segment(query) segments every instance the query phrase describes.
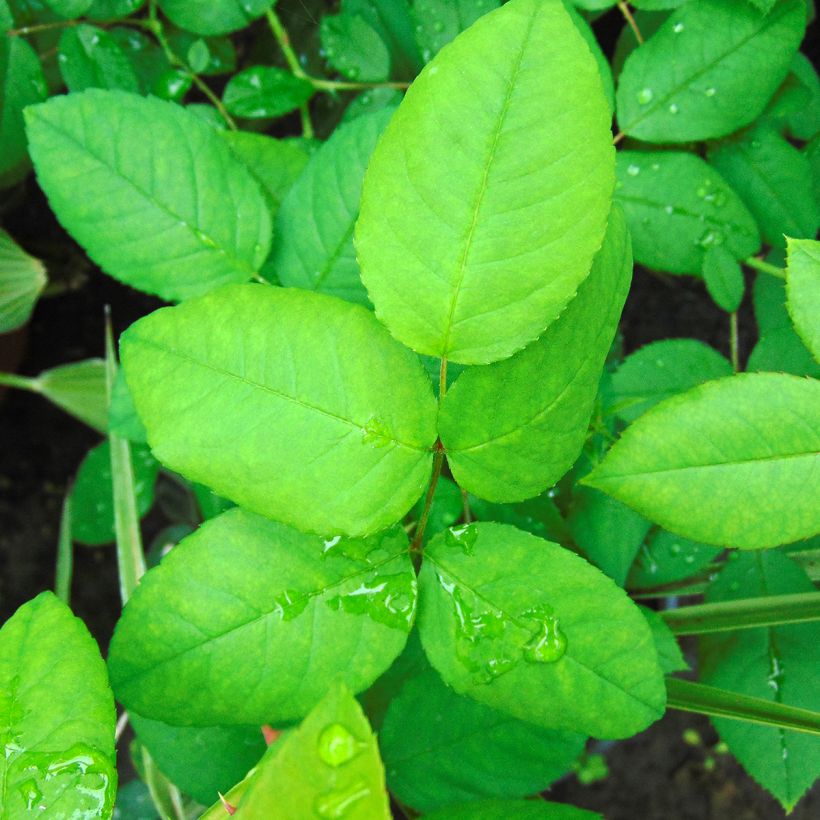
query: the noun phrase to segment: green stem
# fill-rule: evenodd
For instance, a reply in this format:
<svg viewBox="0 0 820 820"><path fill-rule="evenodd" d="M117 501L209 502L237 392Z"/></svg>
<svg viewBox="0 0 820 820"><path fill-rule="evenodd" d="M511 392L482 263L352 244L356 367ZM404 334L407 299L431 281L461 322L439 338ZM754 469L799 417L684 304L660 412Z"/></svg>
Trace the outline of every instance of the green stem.
<svg viewBox="0 0 820 820"><path fill-rule="evenodd" d="M467 491L462 488L461 490L462 504L462 512L463 522L467 524L471 523L473 519L469 501L469 495Z"/></svg>
<svg viewBox="0 0 820 820"><path fill-rule="evenodd" d="M820 735L820 713L767 700L724 690L714 687L677 678L666 677L667 695L667 707L717 717L727 718L813 734Z"/></svg>
<svg viewBox="0 0 820 820"><path fill-rule="evenodd" d="M735 373L739 372L739 352L738 329L738 316L735 310L730 315L730 353L732 366Z"/></svg>
<svg viewBox="0 0 820 820"><path fill-rule="evenodd" d="M302 128L302 134L304 139L314 139L315 133L312 123L309 110L308 105L305 103L300 106L300 113Z"/></svg>
<svg viewBox="0 0 820 820"><path fill-rule="evenodd" d="M288 65L294 75L302 79L311 80L304 71L295 52L292 47L289 36L283 24L273 8L271 8L265 13L271 30L278 43Z"/></svg>
<svg viewBox="0 0 820 820"><path fill-rule="evenodd" d="M644 38L635 20L627 3L620 0L617 3L618 8L633 32L639 45L644 44Z"/></svg>
<svg viewBox="0 0 820 820"><path fill-rule="evenodd" d="M36 379L25 377L10 373L0 372L0 385L26 390L32 392L40 392L39 383Z"/></svg>
<svg viewBox="0 0 820 820"><path fill-rule="evenodd" d="M66 605L70 604L70 598L73 568L73 550L71 504L71 494L69 489L63 502L58 542L58 550L55 579L55 593Z"/></svg>
<svg viewBox="0 0 820 820"><path fill-rule="evenodd" d="M7 36L14 37L35 34L45 31L56 29L76 26L79 21L75 20L62 20L57 21L21 27L17 29L10 29L5 32Z"/></svg>
<svg viewBox="0 0 820 820"><path fill-rule="evenodd" d="M820 592L803 593L734 600L688 606L664 611L660 614L675 634L700 634L808 622L820 620Z"/></svg>
<svg viewBox="0 0 820 820"><path fill-rule="evenodd" d="M785 281L786 277L786 273L784 269L766 262L756 257L749 257L742 262L747 266Z"/></svg>

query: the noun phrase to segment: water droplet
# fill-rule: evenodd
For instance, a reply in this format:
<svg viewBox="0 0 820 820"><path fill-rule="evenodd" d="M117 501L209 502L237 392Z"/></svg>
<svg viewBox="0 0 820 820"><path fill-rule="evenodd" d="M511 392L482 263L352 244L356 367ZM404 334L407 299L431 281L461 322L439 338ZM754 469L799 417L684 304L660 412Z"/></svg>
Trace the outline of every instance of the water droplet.
<svg viewBox="0 0 820 820"><path fill-rule="evenodd" d="M785 760L788 758L788 749L784 747L782 750L782 759Z"/></svg>
<svg viewBox="0 0 820 820"><path fill-rule="evenodd" d="M323 540L323 546L322 553L325 554L335 546L341 541L341 535L337 535L329 539Z"/></svg>
<svg viewBox="0 0 820 820"><path fill-rule="evenodd" d="M318 738L318 754L321 760L329 766L337 768L347 763L354 758L365 748L366 744L358 740L346 727L339 723L333 723L324 728Z"/></svg>
<svg viewBox="0 0 820 820"><path fill-rule="evenodd" d="M617 190L623 188L623 183L621 180L617 180L615 184L615 189Z"/></svg>
<svg viewBox="0 0 820 820"><path fill-rule="evenodd" d="M360 74L359 66L351 65L347 70L347 74L351 80L357 80Z"/></svg>
<svg viewBox="0 0 820 820"><path fill-rule="evenodd" d="M350 808L370 795L370 789L364 781L359 780L346 787L337 788L318 796L314 804L314 809L319 816L328 820L342 820Z"/></svg>
<svg viewBox="0 0 820 820"><path fill-rule="evenodd" d="M655 162L651 164L651 169L652 171L656 171L660 170L660 164L656 162Z"/></svg>
<svg viewBox="0 0 820 820"><path fill-rule="evenodd" d="M377 448L387 446L392 440L386 424L380 419L376 417L371 417L366 423L362 432L362 444L370 444Z"/></svg>
<svg viewBox="0 0 820 820"><path fill-rule="evenodd" d="M651 102L654 96L654 94L651 88L645 87L638 92L637 96L638 104L645 105Z"/></svg>
<svg viewBox="0 0 820 820"><path fill-rule="evenodd" d="M690 564L694 564L695 562L695 557L692 555L688 555L683 558L685 563Z"/></svg>
<svg viewBox="0 0 820 820"><path fill-rule="evenodd" d="M672 555L680 555L682 548L679 543L673 543L670 547L670 551Z"/></svg>
<svg viewBox="0 0 820 820"><path fill-rule="evenodd" d="M550 663L558 661L566 653L567 641L565 634L560 630L558 620L552 613L552 609L547 606L542 606L521 614L523 618L537 620L538 624L534 635L525 648L525 657L529 662L544 663Z"/></svg>
<svg viewBox="0 0 820 820"><path fill-rule="evenodd" d="M713 205L718 208L722 207L726 204L727 198L725 191L717 191L713 196Z"/></svg>
<svg viewBox="0 0 820 820"><path fill-rule="evenodd" d="M65 63L69 60L68 59L66 55L62 53L61 52L58 56L58 61L61 63Z"/></svg>
<svg viewBox="0 0 820 820"><path fill-rule="evenodd" d="M435 31L439 33L443 32L444 28L444 23L440 21L436 21L433 25L434 32Z"/></svg>
<svg viewBox="0 0 820 820"><path fill-rule="evenodd" d="M709 97L713 97L716 93L716 89L713 87L709 87L704 92L705 96Z"/></svg>
<svg viewBox="0 0 820 820"><path fill-rule="evenodd" d="M357 585L340 594L326 599L326 605L335 611L342 610L350 614L366 615L381 624L407 632L412 625L415 613L416 595L416 577L411 571L387 575L376 574L371 579L359 581Z"/></svg>
<svg viewBox="0 0 820 820"><path fill-rule="evenodd" d="M27 811L43 811L48 807L39 805L43 799L43 795L34 779L27 780L18 787L18 790L25 803Z"/></svg>
<svg viewBox="0 0 820 820"><path fill-rule="evenodd" d="M309 601L309 596L303 594L296 590L288 589L273 597L273 602L274 606L272 611L286 622L291 620L303 612Z"/></svg>
<svg viewBox="0 0 820 820"><path fill-rule="evenodd" d="M664 207L664 210L666 214L670 215L672 214L674 210L673 206L669 204Z"/></svg>
<svg viewBox="0 0 820 820"><path fill-rule="evenodd" d="M459 548L469 555L473 554L475 545L478 535L477 528L473 525L463 525L456 527L452 527L446 530L444 534L445 543L449 546Z"/></svg>
<svg viewBox="0 0 820 820"><path fill-rule="evenodd" d="M638 176L641 170L640 166L634 164L630 164L627 169L627 173L631 176Z"/></svg>
<svg viewBox="0 0 820 820"><path fill-rule="evenodd" d="M677 104L673 103L671 104L670 104L668 109L670 114L677 114L679 111L679 107Z"/></svg>
<svg viewBox="0 0 820 820"><path fill-rule="evenodd" d="M779 692L784 680L784 670L782 665L778 656L772 653L770 656L770 672L767 678L767 683L775 693Z"/></svg>
<svg viewBox="0 0 820 820"><path fill-rule="evenodd" d="M703 248L706 248L723 244L724 239L723 235L719 230L711 229L705 232L696 240L696 244Z"/></svg>
<svg viewBox="0 0 820 820"><path fill-rule="evenodd" d="M673 31L675 34L679 34L683 31L685 27L684 23L680 22L676 23L675 23L673 27Z"/></svg>
<svg viewBox="0 0 820 820"><path fill-rule="evenodd" d="M425 48L422 53L422 57L425 62L429 62L431 60L433 55L431 50L429 48Z"/></svg>

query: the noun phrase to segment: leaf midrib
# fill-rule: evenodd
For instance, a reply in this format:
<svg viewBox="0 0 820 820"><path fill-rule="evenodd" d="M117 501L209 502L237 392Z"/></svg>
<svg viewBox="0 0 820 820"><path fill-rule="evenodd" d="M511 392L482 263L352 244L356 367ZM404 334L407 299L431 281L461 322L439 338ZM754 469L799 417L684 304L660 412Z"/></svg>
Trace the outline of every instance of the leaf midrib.
<svg viewBox="0 0 820 820"><path fill-rule="evenodd" d="M706 213L691 212L682 207L672 205L672 214L686 218L700 223L703 216L703 222L712 224L716 227L727 227L745 236L751 236L750 232L743 226L728 220L722 220ZM666 212L667 203L656 202L644 197L624 195L617 191L613 197L617 200L627 202Z"/></svg>

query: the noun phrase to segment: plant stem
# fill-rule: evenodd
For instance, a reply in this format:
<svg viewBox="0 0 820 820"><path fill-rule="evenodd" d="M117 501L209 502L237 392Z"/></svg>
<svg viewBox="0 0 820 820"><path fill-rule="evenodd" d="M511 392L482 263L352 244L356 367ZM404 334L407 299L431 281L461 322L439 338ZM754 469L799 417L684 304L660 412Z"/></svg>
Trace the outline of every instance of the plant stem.
<svg viewBox="0 0 820 820"><path fill-rule="evenodd" d="M738 316L736 311L734 311L729 315L730 323L730 351L732 367L736 374L739 370L738 335Z"/></svg>
<svg viewBox="0 0 820 820"><path fill-rule="evenodd" d="M462 504L463 515L462 515L464 523L468 524L472 522L473 518L469 502L469 496L467 491L462 488L461 490Z"/></svg>
<svg viewBox="0 0 820 820"><path fill-rule="evenodd" d="M6 31L6 36L13 37L29 35L60 28L72 27L78 24L78 20L62 20L52 22L44 23L21 27L17 29L10 29Z"/></svg>
<svg viewBox="0 0 820 820"><path fill-rule="evenodd" d="M619 131L614 137L612 143L613 145L617 145L625 136L625 132Z"/></svg>
<svg viewBox="0 0 820 820"><path fill-rule="evenodd" d="M639 45L644 44L644 39L627 3L622 0L618 1L617 5L623 16L635 35Z"/></svg>
<svg viewBox="0 0 820 820"><path fill-rule="evenodd" d="M747 266L785 281L786 277L786 270L766 262L756 257L751 256L742 261Z"/></svg>
<svg viewBox="0 0 820 820"><path fill-rule="evenodd" d="M58 541L58 551L55 578L55 593L65 604L70 604L70 598L73 568L73 550L71 504L71 494L69 488L63 503Z"/></svg>
<svg viewBox="0 0 820 820"><path fill-rule="evenodd" d="M0 385L26 390L32 392L39 392L37 380L31 378L25 377L10 373L0 372Z"/></svg>

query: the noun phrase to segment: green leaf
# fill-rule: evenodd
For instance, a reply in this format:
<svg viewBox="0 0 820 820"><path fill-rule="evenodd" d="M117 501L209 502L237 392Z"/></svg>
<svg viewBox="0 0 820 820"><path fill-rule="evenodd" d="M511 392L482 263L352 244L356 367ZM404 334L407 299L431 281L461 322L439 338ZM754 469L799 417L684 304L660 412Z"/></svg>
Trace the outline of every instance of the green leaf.
<svg viewBox="0 0 820 820"><path fill-rule="evenodd" d="M786 293L788 310L797 331L816 359L820 362L820 325L817 320L820 315L820 242L808 239L803 240L787 238L788 259Z"/></svg>
<svg viewBox="0 0 820 820"><path fill-rule="evenodd" d="M177 307L162 309L136 323L122 336L121 351L127 381L155 456L168 467L251 510L313 532L356 535L377 531L400 519L423 492L430 474L435 430L436 407L430 384L415 356L395 342L367 309L320 294L260 285L229 286Z"/></svg>
<svg viewBox="0 0 820 820"><path fill-rule="evenodd" d="M70 92L82 91L88 88L120 89L126 91L139 92L139 83L131 62L116 40L103 29L90 25L83 24L65 29L60 39L57 59L61 74Z"/></svg>
<svg viewBox="0 0 820 820"><path fill-rule="evenodd" d="M274 0L208 0L208 2L191 2L191 0L159 0L159 6L172 22L181 28L197 34L210 35L224 34L244 28L254 20L262 15L274 4Z"/></svg>
<svg viewBox="0 0 820 820"><path fill-rule="evenodd" d="M295 76L287 70L266 66L252 66L231 77L223 93L223 102L230 113L242 118L272 118L281 116L294 110L306 102L314 94L314 87L310 82Z"/></svg>
<svg viewBox="0 0 820 820"><path fill-rule="evenodd" d="M367 90L354 97L343 112L341 122L346 123L363 115L375 113L385 108L398 106L404 96L398 89L382 86Z"/></svg>
<svg viewBox="0 0 820 820"><path fill-rule="evenodd" d="M659 613L641 605L640 609L650 628L658 655L660 668L664 674L670 674L675 672L688 670L689 666L685 660L674 634Z"/></svg>
<svg viewBox="0 0 820 820"><path fill-rule="evenodd" d="M260 186L267 199L270 213L274 216L286 195L308 162L309 154L301 144L291 140L278 140L265 135L250 132L225 130L222 134L235 156L242 161Z"/></svg>
<svg viewBox="0 0 820 820"><path fill-rule="evenodd" d="M107 402L105 388L105 370L103 361L98 359L91 359L59 366L43 372L34 380L32 388L65 411L98 430L104 431L107 426Z"/></svg>
<svg viewBox="0 0 820 820"><path fill-rule="evenodd" d="M470 507L477 520L508 524L547 540L569 546L572 540L567 526L553 499L557 492L552 489L536 497L516 504L494 504L469 496Z"/></svg>
<svg viewBox="0 0 820 820"><path fill-rule="evenodd" d="M38 56L24 38L7 36L5 30L0 30L0 187L15 181L13 173L27 158L27 148L23 117L23 108L46 98L48 91Z"/></svg>
<svg viewBox="0 0 820 820"><path fill-rule="evenodd" d="M729 313L737 311L743 298L745 287L745 282L741 266L732 253L721 244L708 247L704 255L702 275L708 292L717 306Z"/></svg>
<svg viewBox="0 0 820 820"><path fill-rule="evenodd" d="M351 820L388 820L391 816L384 784L384 773L375 738L360 707L343 685L334 685L298 728L273 745L260 763L236 812L237 820L268 820L273 816L298 818L317 817Z"/></svg>
<svg viewBox="0 0 820 820"><path fill-rule="evenodd" d="M129 60L139 83L140 92L146 95L153 92L154 86L165 73L171 70L171 66L162 50L154 40L146 34L133 28L123 27L112 27L107 30L110 37L116 41Z"/></svg>
<svg viewBox="0 0 820 820"><path fill-rule="evenodd" d="M265 752L266 746L259 726L175 727L130 713L129 718L139 741L147 748L153 760L162 773L182 791L205 806L218 800L218 792L225 793L254 767Z"/></svg>
<svg viewBox="0 0 820 820"><path fill-rule="evenodd" d="M793 236L814 236L820 224L820 209L811 180L811 174L808 159L765 122L734 138L719 144L709 150L709 161L735 189L755 217L764 240L772 246L785 247L784 233Z"/></svg>
<svg viewBox="0 0 820 820"><path fill-rule="evenodd" d="M159 820L156 808L152 800L149 790L142 780L136 778L120 786L118 790L112 820Z"/></svg>
<svg viewBox="0 0 820 820"><path fill-rule="evenodd" d="M141 8L144 4L146 0L93 0L86 13L88 18L106 21L131 15Z"/></svg>
<svg viewBox="0 0 820 820"><path fill-rule="evenodd" d="M7 818L28 816L89 818L110 816L116 790L116 772L114 768L114 702L99 649L83 623L72 615L71 610L50 592L44 592L18 609L0 630L0 737L6 753L0 763L0 803Z"/></svg>
<svg viewBox="0 0 820 820"><path fill-rule="evenodd" d="M705 253L710 247L725 246L735 258L744 258L756 252L760 244L757 227L753 216L727 182L700 157L688 153L665 151L661 152L619 151L617 158L617 182L615 197L625 210L632 239L635 261L654 269L671 273L701 275Z"/></svg>
<svg viewBox="0 0 820 820"><path fill-rule="evenodd" d="M651 38L628 57L621 73L617 95L617 115L620 129L630 136L649 142L684 142L724 136L750 123L759 115L788 72L791 61L803 37L806 23L806 10L804 0L780 0L771 13L763 16L745 0L697 0L685 4L671 15Z"/></svg>
<svg viewBox="0 0 820 820"><path fill-rule="evenodd" d="M577 28L590 50L595 60L599 70L605 96L611 114L615 109L615 90L612 72L609 61L603 51L589 23L569 4L568 0L564 0L564 4ZM476 2L483 2L483 0L476 0Z"/></svg>
<svg viewBox="0 0 820 820"><path fill-rule="evenodd" d="M172 31L168 37L168 41L174 53L178 55L183 55L190 68L197 73L207 76L214 76L222 74L231 74L236 71L237 61L236 49L230 37L209 37L203 38L186 31ZM200 67L195 68L191 62L192 58L200 61Z"/></svg>
<svg viewBox="0 0 820 820"><path fill-rule="evenodd" d="M437 672L458 692L505 713L542 727L585 732L597 737L630 737L663 715L665 691L650 630L639 610L609 578L568 550L505 525L478 522L435 537L426 548L420 579L419 629L424 649Z"/></svg>
<svg viewBox="0 0 820 820"><path fill-rule="evenodd" d="M129 441L137 443L147 443L147 433L136 411L122 369L119 369L111 393L108 414L108 430Z"/></svg>
<svg viewBox="0 0 820 820"><path fill-rule="evenodd" d="M602 815L569 805L544 801L540 800L489 800L452 806L423 816L425 820L596 820L602 820Z"/></svg>
<svg viewBox="0 0 820 820"><path fill-rule="evenodd" d="M817 710L818 704L814 683L820 659L820 623L743 630L739 632L705 637L700 640L701 677L705 683L786 705ZM820 773L820 743L805 734L715 718L714 723L721 737L746 770L790 811ZM753 555L744 555L727 565L705 594L707 602L729 601L742 598L814 591L813 585L804 572L783 555L770 552Z"/></svg>
<svg viewBox="0 0 820 820"><path fill-rule="evenodd" d="M790 72L767 107L762 117L770 121L778 131L785 132L798 139L805 140L811 139L820 129L820 79L811 63L803 53L797 52L793 59Z"/></svg>
<svg viewBox="0 0 820 820"><path fill-rule="evenodd" d="M369 306L367 294L361 281L353 243L353 230L358 215L364 173L376 143L394 111L390 108L368 115L357 117L353 122L340 126L313 156L302 174L290 190L277 214L270 264L283 285L315 290Z"/></svg>
<svg viewBox="0 0 820 820"><path fill-rule="evenodd" d="M80 466L71 495L72 505L72 532L74 539L88 545L98 545L112 543L115 539L113 494L110 447L106 440L89 451ZM141 445L132 448L137 508L140 517L146 514L153 503L154 489L159 467L147 446Z"/></svg>
<svg viewBox="0 0 820 820"><path fill-rule="evenodd" d="M611 411L623 421L632 422L649 409L668 397L681 393L705 381L731 375L732 367L728 360L708 345L694 339L668 339L648 344L626 357L614 372L611 382Z"/></svg>
<svg viewBox="0 0 820 820"><path fill-rule="evenodd" d="M260 189L214 129L181 107L152 98L92 89L83 93L55 98L26 111L31 149L39 181L63 225L105 271L125 283L172 301L200 294L220 284L250 280L267 255L272 227Z"/></svg>
<svg viewBox="0 0 820 820"><path fill-rule="evenodd" d="M110 647L109 666L113 688L125 707L144 716L174 725L243 725L290 720L302 716L318 702L332 680L340 678L357 693L371 684L390 664L405 645L415 612L416 580L407 552L407 539L400 527L369 539L355 541L308 535L237 508L209 521L173 549L160 564L145 575L124 610Z"/></svg>
<svg viewBox="0 0 820 820"><path fill-rule="evenodd" d="M753 304L756 323L761 334L783 327L793 327L786 305L785 281L760 272L756 276L753 288ZM774 264L778 267L785 267L786 262L785 251L778 249L773 249L764 261Z"/></svg>
<svg viewBox="0 0 820 820"><path fill-rule="evenodd" d="M39 296L46 284L47 280L45 267L41 261L29 255L19 247L9 234L0 229L0 333L7 333L27 323Z"/></svg>
<svg viewBox="0 0 820 820"><path fill-rule="evenodd" d="M366 175L355 241L364 281L379 317L397 338L419 352L473 365L505 358L536 338L557 317L588 273L593 255L601 242L610 205L613 157L607 108L595 62L562 5L531 0L515 0L481 18L430 62L408 91L374 153ZM546 83L554 92L543 94Z"/></svg>
<svg viewBox="0 0 820 820"><path fill-rule="evenodd" d="M586 737L575 733L541 728L505 715L455 693L443 683L435 670L429 669L408 681L390 705L379 738L387 774L388 787L402 802L422 811L431 811L446 805L483 797L520 797L545 790L549 784L567 772L584 747Z"/></svg>
<svg viewBox="0 0 820 820"><path fill-rule="evenodd" d="M762 335L750 354L746 369L750 372L768 371L789 373L800 376L820 377L820 366L792 327L787 326L768 331Z"/></svg>
<svg viewBox="0 0 820 820"><path fill-rule="evenodd" d="M708 566L720 553L720 549L683 538L663 530L656 530L650 534L629 574L627 586L631 589L659 587L689 578Z"/></svg>
<svg viewBox="0 0 820 820"><path fill-rule="evenodd" d="M592 488L577 486L574 491L568 519L569 528L573 538L585 557L602 570L620 586L624 585L629 569L651 526L650 522L619 502Z"/></svg>
<svg viewBox="0 0 820 820"><path fill-rule="evenodd" d="M627 231L621 208L613 210L603 247L595 258L590 276L582 283L574 299L543 336L512 357L486 367L466 369L443 399L439 414L439 432L454 478L462 487L488 500L499 502L519 501L534 496L556 482L572 466L584 444L603 366L613 339L631 280L632 262Z"/></svg>
<svg viewBox="0 0 820 820"><path fill-rule="evenodd" d="M93 0L43 0L44 5L50 10L60 17L67 19L77 18L84 15L88 10L92 4Z"/></svg>
<svg viewBox="0 0 820 820"><path fill-rule="evenodd" d="M424 61L429 62L442 48L486 13L500 6L500 0L413 0L411 13L416 26L415 37Z"/></svg>
<svg viewBox="0 0 820 820"><path fill-rule="evenodd" d="M378 32L359 14L342 13L323 17L320 27L320 35L323 52L329 64L344 76L353 81L378 82L386 80L390 74L390 52Z"/></svg>
<svg viewBox="0 0 820 820"><path fill-rule="evenodd" d="M663 402L635 422L609 452L606 458L582 481L608 493L665 528L684 537L716 545L755 548L775 546L810 536L820 531L820 485L811 478L820 456L820 382L805 380L788 374L743 374L710 382Z"/></svg>

